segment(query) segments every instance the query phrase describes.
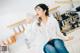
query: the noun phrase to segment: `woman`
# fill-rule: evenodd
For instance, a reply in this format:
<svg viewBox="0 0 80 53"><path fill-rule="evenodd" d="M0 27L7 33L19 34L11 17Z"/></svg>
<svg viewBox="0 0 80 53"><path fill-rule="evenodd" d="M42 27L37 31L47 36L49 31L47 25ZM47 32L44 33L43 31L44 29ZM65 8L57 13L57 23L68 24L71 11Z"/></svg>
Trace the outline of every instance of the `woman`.
<svg viewBox="0 0 80 53"><path fill-rule="evenodd" d="M60 31L59 26L57 21L53 16L49 14L49 10L47 5L43 4L40 4L36 6L35 9L37 18L32 24L30 29L29 30L28 32L27 30L27 39L30 41L27 41L31 43L27 46L29 46L29 50L32 52L30 53L34 52L32 53L69 53L65 47L63 40L61 39L70 40L71 38L63 36L63 35ZM59 36L63 37L62 38L62 39L60 37ZM31 52L27 52L29 53Z"/></svg>

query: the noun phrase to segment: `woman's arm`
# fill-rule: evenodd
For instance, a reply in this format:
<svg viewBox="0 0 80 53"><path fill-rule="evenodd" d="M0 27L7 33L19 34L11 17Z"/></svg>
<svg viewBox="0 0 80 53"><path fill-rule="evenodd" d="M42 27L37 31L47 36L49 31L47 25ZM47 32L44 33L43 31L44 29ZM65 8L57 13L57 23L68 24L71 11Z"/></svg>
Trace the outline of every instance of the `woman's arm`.
<svg viewBox="0 0 80 53"><path fill-rule="evenodd" d="M65 36L63 34L60 30L58 21L56 19L55 22L55 26L54 24L55 28L56 34L61 37L61 39L68 41L68 40L72 40L74 38L70 35L69 37L69 35Z"/></svg>

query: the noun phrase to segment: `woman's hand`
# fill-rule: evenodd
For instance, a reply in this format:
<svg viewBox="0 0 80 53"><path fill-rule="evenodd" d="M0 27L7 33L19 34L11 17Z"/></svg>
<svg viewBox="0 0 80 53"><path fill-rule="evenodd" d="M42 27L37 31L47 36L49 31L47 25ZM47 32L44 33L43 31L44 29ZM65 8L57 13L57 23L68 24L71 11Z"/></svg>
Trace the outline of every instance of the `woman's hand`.
<svg viewBox="0 0 80 53"><path fill-rule="evenodd" d="M65 41L68 41L73 40L73 36L67 36Z"/></svg>

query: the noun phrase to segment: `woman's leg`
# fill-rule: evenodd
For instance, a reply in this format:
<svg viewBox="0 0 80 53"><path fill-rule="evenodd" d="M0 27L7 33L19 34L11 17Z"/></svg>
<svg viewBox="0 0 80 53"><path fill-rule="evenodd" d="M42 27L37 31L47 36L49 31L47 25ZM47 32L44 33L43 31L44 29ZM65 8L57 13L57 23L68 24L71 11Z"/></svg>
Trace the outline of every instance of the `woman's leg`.
<svg viewBox="0 0 80 53"><path fill-rule="evenodd" d="M57 53L56 49L51 45L50 44L46 44L44 47L44 53Z"/></svg>
<svg viewBox="0 0 80 53"><path fill-rule="evenodd" d="M65 46L63 41L59 39L54 39L54 46L56 49L58 53L69 53Z"/></svg>

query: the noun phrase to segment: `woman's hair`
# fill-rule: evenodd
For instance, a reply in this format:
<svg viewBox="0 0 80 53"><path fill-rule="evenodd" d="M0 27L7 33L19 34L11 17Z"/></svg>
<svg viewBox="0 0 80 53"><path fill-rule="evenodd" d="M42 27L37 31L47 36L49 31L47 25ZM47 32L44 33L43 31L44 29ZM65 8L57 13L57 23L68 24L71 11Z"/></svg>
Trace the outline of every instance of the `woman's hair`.
<svg viewBox="0 0 80 53"><path fill-rule="evenodd" d="M45 15L48 16L49 14L49 9L47 5L43 4L39 4L34 8L36 9L38 7L42 8L44 12L46 9L46 11Z"/></svg>
<svg viewBox="0 0 80 53"><path fill-rule="evenodd" d="M40 26L41 26L41 24L42 18L40 17L39 16L37 25Z"/></svg>
<svg viewBox="0 0 80 53"><path fill-rule="evenodd" d="M49 9L47 5L43 4L39 4L34 8L36 9L38 7L42 8L44 12L46 9L45 15L48 16L49 16ZM37 23L39 27L41 24L42 18L40 16L38 19L39 22Z"/></svg>

